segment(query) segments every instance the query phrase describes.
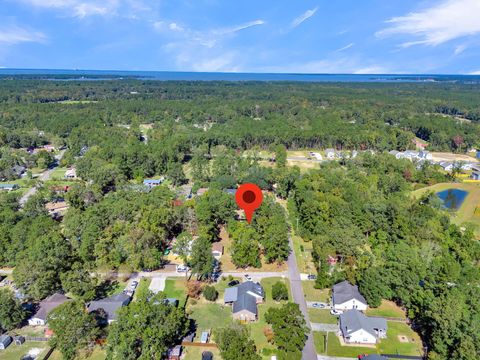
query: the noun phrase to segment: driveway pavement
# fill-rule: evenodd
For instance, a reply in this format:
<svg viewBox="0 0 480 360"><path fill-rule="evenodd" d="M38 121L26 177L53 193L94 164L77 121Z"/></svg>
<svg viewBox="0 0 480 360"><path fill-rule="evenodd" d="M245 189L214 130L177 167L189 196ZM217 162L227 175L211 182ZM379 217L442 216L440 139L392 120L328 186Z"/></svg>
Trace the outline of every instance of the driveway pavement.
<svg viewBox="0 0 480 360"><path fill-rule="evenodd" d="M323 309L330 310L331 308L332 307L328 304L322 303L323 302L313 301L306 301L307 307L310 308L315 308L312 305L315 303L321 303L325 305L325 307L323 308L317 308L319 309Z"/></svg>

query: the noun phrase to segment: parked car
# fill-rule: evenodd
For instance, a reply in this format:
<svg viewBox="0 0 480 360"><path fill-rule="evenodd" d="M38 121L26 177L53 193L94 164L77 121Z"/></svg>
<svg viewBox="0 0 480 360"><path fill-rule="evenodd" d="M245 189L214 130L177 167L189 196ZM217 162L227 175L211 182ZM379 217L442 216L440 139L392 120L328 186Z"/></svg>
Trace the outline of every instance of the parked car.
<svg viewBox="0 0 480 360"><path fill-rule="evenodd" d="M308 280L314 280L318 277L317 276L313 274L309 274L307 277Z"/></svg>
<svg viewBox="0 0 480 360"><path fill-rule="evenodd" d="M187 266L183 264L181 265L177 265L176 271L179 272L187 272L188 270L188 266Z"/></svg>
<svg viewBox="0 0 480 360"><path fill-rule="evenodd" d="M322 309L326 308L326 304L322 303L319 303L315 302L314 304L313 302L311 306L314 308L317 308Z"/></svg>
<svg viewBox="0 0 480 360"><path fill-rule="evenodd" d="M250 275L246 274L245 273L245 278L246 280L251 281L252 279L252 277Z"/></svg>
<svg viewBox="0 0 480 360"><path fill-rule="evenodd" d="M332 315L337 316L343 313L343 311L332 309L330 311L331 316Z"/></svg>
<svg viewBox="0 0 480 360"><path fill-rule="evenodd" d="M233 280L231 281L227 284L229 287L230 287L238 285L240 282L237 280Z"/></svg>

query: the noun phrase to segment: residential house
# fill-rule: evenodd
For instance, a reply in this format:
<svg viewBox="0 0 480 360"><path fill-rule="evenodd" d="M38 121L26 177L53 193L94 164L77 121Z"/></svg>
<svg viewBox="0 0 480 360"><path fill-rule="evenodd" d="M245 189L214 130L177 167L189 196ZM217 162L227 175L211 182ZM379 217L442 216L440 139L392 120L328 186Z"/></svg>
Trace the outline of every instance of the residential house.
<svg viewBox="0 0 480 360"><path fill-rule="evenodd" d="M461 162L460 166L461 170L467 171L472 170L472 169L474 165L473 163L467 162Z"/></svg>
<svg viewBox="0 0 480 360"><path fill-rule="evenodd" d="M418 156L422 159L428 160L432 160L433 158L432 154L429 151L423 150L421 151L420 151Z"/></svg>
<svg viewBox="0 0 480 360"><path fill-rule="evenodd" d="M224 190L227 194L231 195L235 195L236 194L236 190L238 189L226 189Z"/></svg>
<svg viewBox="0 0 480 360"><path fill-rule="evenodd" d="M472 168L473 171L471 175L471 179L476 180L480 180L480 165L473 165Z"/></svg>
<svg viewBox="0 0 480 360"><path fill-rule="evenodd" d="M317 152L310 152L309 155L316 160L320 161L324 159L323 158L321 154Z"/></svg>
<svg viewBox="0 0 480 360"><path fill-rule="evenodd" d="M12 342L12 337L8 335L3 335L1 336L0 337L0 350L5 350Z"/></svg>
<svg viewBox="0 0 480 360"><path fill-rule="evenodd" d="M60 305L71 299L62 294L56 293L45 299L40 302L39 307L37 311L28 321L29 325L34 326L38 326L38 325L42 326L46 325L47 321L47 317L50 312Z"/></svg>
<svg viewBox="0 0 480 360"><path fill-rule="evenodd" d="M205 194L208 190L208 188L199 188L197 191L196 195L199 196L201 196Z"/></svg>
<svg viewBox="0 0 480 360"><path fill-rule="evenodd" d="M346 343L376 344L380 338L386 338L387 330L387 323L384 318L374 317L369 317L357 310L349 310L340 315L339 319L340 325L340 332L343 338Z"/></svg>
<svg viewBox="0 0 480 360"><path fill-rule="evenodd" d="M388 360L388 358L382 355L376 354L369 354L371 355L367 355L359 356L359 359L361 360Z"/></svg>
<svg viewBox="0 0 480 360"><path fill-rule="evenodd" d="M58 200L60 201L55 201L49 202L45 204L45 207L50 215L55 218L59 218L63 216L69 208L69 206L67 202L63 200Z"/></svg>
<svg viewBox="0 0 480 360"><path fill-rule="evenodd" d="M333 148L329 148L325 150L325 154L327 158L328 159L330 160L335 159L336 155L336 153L334 149Z"/></svg>
<svg viewBox="0 0 480 360"><path fill-rule="evenodd" d="M398 159L404 158L404 153L402 152L400 152L396 150L392 150L388 153L394 156Z"/></svg>
<svg viewBox="0 0 480 360"><path fill-rule="evenodd" d="M443 161L438 164L445 170L445 171L450 172L454 169L454 164L451 162Z"/></svg>
<svg viewBox="0 0 480 360"><path fill-rule="evenodd" d="M167 359L170 360L180 360L181 358L182 350L182 346L180 345L178 345L173 348L167 350Z"/></svg>
<svg viewBox="0 0 480 360"><path fill-rule="evenodd" d="M415 144L416 148L419 149L424 150L427 145L427 144L422 141L422 140L415 138L413 140L412 138L412 143Z"/></svg>
<svg viewBox="0 0 480 360"><path fill-rule="evenodd" d="M407 151L403 152L403 157L408 159L412 161L414 160L418 160L420 158L419 156L419 152L410 150L405 150Z"/></svg>
<svg viewBox="0 0 480 360"><path fill-rule="evenodd" d="M103 299L92 301L87 304L87 308L88 312L91 312L103 309L106 315L106 321L109 325L117 319L117 312L121 307L126 306L130 303L131 297L125 293L121 293Z"/></svg>
<svg viewBox="0 0 480 360"><path fill-rule="evenodd" d="M19 178L26 172L26 168L24 166L18 165L16 165L12 167L12 172L15 176Z"/></svg>
<svg viewBox="0 0 480 360"><path fill-rule="evenodd" d="M258 317L258 311L257 304L263 303L265 294L262 286L258 283L251 281L247 281L234 287L226 288L224 296L224 304L232 304L232 315L234 319L242 321L256 321Z"/></svg>
<svg viewBox="0 0 480 360"><path fill-rule="evenodd" d="M159 179L146 179L143 181L143 185L148 187L151 188L158 186L164 181L164 179L163 177Z"/></svg>
<svg viewBox="0 0 480 360"><path fill-rule="evenodd" d="M212 255L217 259L218 259L223 255L224 249L223 245L219 242L216 242L212 244Z"/></svg>
<svg viewBox="0 0 480 360"><path fill-rule="evenodd" d="M0 184L0 190L9 191L13 191L19 189L19 186L16 184Z"/></svg>
<svg viewBox="0 0 480 360"><path fill-rule="evenodd" d="M368 307L367 301L365 299L360 293L358 289L358 286L350 284L348 281L343 281L333 286L333 294L332 298L333 306L334 310L339 311L343 311L355 309L362 311L365 311Z"/></svg>
<svg viewBox="0 0 480 360"><path fill-rule="evenodd" d="M64 178L69 179L76 179L77 177L76 170L77 169L73 167L69 169L68 168L64 175Z"/></svg>

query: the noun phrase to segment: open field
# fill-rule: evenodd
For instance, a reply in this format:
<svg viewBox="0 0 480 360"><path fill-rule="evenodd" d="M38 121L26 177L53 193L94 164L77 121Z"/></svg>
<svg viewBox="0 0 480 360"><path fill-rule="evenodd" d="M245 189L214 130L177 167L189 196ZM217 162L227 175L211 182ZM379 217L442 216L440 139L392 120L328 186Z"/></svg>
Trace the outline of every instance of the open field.
<svg viewBox="0 0 480 360"><path fill-rule="evenodd" d="M474 214L477 206L480 206L480 183L440 183L417 190L412 193L412 197L418 198L423 194L429 191L436 192L442 191L448 189L460 189L468 192L467 196L458 210L450 214L453 222L459 225L464 223L473 225L475 227L477 238L480 237L480 216Z"/></svg>
<svg viewBox="0 0 480 360"><path fill-rule="evenodd" d="M229 237L226 230L223 226L220 231L221 244L224 246L224 253L221 257L221 268L223 272L226 272L238 270L231 260L230 250L232 246L232 241ZM279 265L275 263L269 264L265 262L262 257L262 266L259 268L255 268L251 267L247 269L250 272L282 272L287 270L287 264L285 263Z"/></svg>
<svg viewBox="0 0 480 360"><path fill-rule="evenodd" d="M8 348L4 350L0 350L0 358L3 360L18 360L22 358L22 356L29 354L36 354L40 360L46 355L49 349L48 342L31 341L27 341L21 345L15 345L14 343L10 344Z"/></svg>
<svg viewBox="0 0 480 360"><path fill-rule="evenodd" d="M210 351L213 355L213 359L221 359L219 350L215 348L208 347L186 346L188 347L184 347L182 359L185 360L200 360L202 357L202 353L205 351Z"/></svg>
<svg viewBox="0 0 480 360"><path fill-rule="evenodd" d="M174 298L178 299L179 303L179 306L183 306L185 304L186 298L186 293L185 288L186 284L186 280L182 278L175 278L173 279L167 278L165 282L165 287L164 292L167 298Z"/></svg>
<svg viewBox="0 0 480 360"><path fill-rule="evenodd" d="M196 321L197 328L196 332L198 337L202 331L210 329L210 330L227 326L233 322L230 306L226 306L215 303L202 303L198 302L197 304L189 306L188 311L192 313L188 316Z"/></svg>
<svg viewBox="0 0 480 360"><path fill-rule="evenodd" d="M330 310L326 309L322 309L308 308L308 312L309 320L312 322L317 323L336 324L338 321L338 317L336 317L330 314Z"/></svg>
<svg viewBox="0 0 480 360"><path fill-rule="evenodd" d="M315 282L311 281L302 281L302 285L305 297L307 301L312 301L323 302L328 303L330 300L330 289L318 289L314 288Z"/></svg>
<svg viewBox="0 0 480 360"><path fill-rule="evenodd" d="M372 316L378 316L385 317L398 318L405 319L406 315L404 311L392 301L382 300L382 301L381 305L377 308L373 308L369 307L366 312L367 315Z"/></svg>
<svg viewBox="0 0 480 360"><path fill-rule="evenodd" d="M433 161L437 162L442 161L448 161L452 162L454 161L475 162L479 162L477 161L479 160L472 156L464 154L458 154L443 152L431 152L433 159Z"/></svg>

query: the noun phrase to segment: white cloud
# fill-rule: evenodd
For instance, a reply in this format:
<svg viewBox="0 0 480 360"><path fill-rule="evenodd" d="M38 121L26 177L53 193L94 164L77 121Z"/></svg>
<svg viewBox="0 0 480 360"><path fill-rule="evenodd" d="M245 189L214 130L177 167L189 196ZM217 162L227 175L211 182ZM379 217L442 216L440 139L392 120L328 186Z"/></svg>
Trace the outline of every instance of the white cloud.
<svg viewBox="0 0 480 360"><path fill-rule="evenodd" d="M415 45L426 45L435 46L449 41L458 38L474 35L480 33L480 22L478 19L480 15L480 0L445 0L429 8L417 12L413 12L406 15L392 18L386 22L390 25L386 28L376 33L376 37L387 37L400 34L413 36L416 40L407 41L402 43L400 47L409 47Z"/></svg>
<svg viewBox="0 0 480 360"><path fill-rule="evenodd" d="M355 43L351 43L347 44L347 45L340 48L334 51L337 52L341 52L350 48L355 45L353 44Z"/></svg>
<svg viewBox="0 0 480 360"><path fill-rule="evenodd" d="M472 75L480 75L480 70L477 70L475 71L470 72L467 74Z"/></svg>
<svg viewBox="0 0 480 360"><path fill-rule="evenodd" d="M458 55L462 53L467 49L467 45L463 44L461 44L456 47L454 51L454 55Z"/></svg>
<svg viewBox="0 0 480 360"><path fill-rule="evenodd" d="M9 26L8 28L4 28L0 29L0 43L11 45L24 42L43 42L46 40L46 36L42 33L37 31L28 30L28 29L17 26Z"/></svg>
<svg viewBox="0 0 480 360"><path fill-rule="evenodd" d="M312 17L317 12L318 8L319 7L315 7L315 8L308 10L304 13L293 20L291 24L291 28L294 28L298 26L308 19Z"/></svg>
<svg viewBox="0 0 480 360"><path fill-rule="evenodd" d="M115 15L120 4L118 0L89 0L85 1L81 0L20 0L23 2L34 7L49 9L60 9L70 16L81 18L98 15L100 16Z"/></svg>
<svg viewBox="0 0 480 360"><path fill-rule="evenodd" d="M366 62L356 58L349 58L345 57L339 58L338 57L325 59L301 63L290 63L287 65L279 65L258 69L258 71L265 72L278 72L295 73L324 74L355 73L361 74L386 73L394 73L386 67L374 64L365 64Z"/></svg>

